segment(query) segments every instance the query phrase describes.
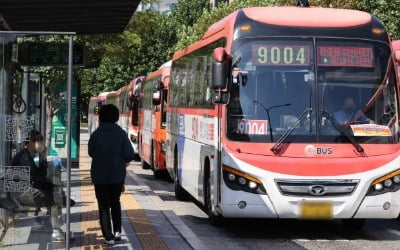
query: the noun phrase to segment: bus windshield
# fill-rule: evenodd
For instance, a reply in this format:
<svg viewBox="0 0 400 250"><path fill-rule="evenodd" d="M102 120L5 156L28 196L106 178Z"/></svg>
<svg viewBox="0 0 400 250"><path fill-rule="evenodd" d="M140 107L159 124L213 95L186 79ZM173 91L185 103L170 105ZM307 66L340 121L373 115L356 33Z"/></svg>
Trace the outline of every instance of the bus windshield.
<svg viewBox="0 0 400 250"><path fill-rule="evenodd" d="M283 134L287 142L303 142L348 143L352 140L358 143L370 143L381 144L398 142L398 108L395 71L390 59L391 53L388 45L381 42L351 39L301 38L269 39L241 39L234 42L233 51L232 79L230 89L230 100L227 106L227 135L229 139L236 141L265 142L278 142Z"/></svg>

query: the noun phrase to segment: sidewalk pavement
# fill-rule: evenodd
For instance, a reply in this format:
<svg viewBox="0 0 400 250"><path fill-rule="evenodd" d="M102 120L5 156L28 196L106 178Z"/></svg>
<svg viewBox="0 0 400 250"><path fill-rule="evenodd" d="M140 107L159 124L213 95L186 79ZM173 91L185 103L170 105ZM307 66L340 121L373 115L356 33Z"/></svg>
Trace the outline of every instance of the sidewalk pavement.
<svg viewBox="0 0 400 250"><path fill-rule="evenodd" d="M80 138L79 167L71 169L71 197L76 203L71 209L70 213L71 249L129 249L141 250L154 249L208 249L205 245L159 197L145 184L143 180L134 174L133 169L140 167L137 163L132 163L128 168L125 184L126 191L121 195L122 217L122 230L121 235L122 241L109 248L104 243L98 217L98 209L93 186L90 177L90 167L91 159L87 153L88 134L87 129L81 129ZM38 216L31 213L16 215L11 226L7 230L3 230L0 235L0 249L24 250L29 249L65 249L65 242L51 243L51 235L50 216L46 213L46 209L42 209ZM66 176L66 172L62 172L64 181ZM66 215L65 208L62 215ZM65 224L62 229L65 231Z"/></svg>
<svg viewBox="0 0 400 250"><path fill-rule="evenodd" d="M74 169L72 177L72 183L79 181L79 185L75 185L71 190L71 197L77 200L77 207L71 209L71 220L72 222L73 214L80 214L79 223L71 223L71 232L80 232L79 235L74 234L75 240L71 242L72 248L93 249L105 248L104 240L102 236L98 218L98 210L97 203L94 192L94 188L90 178L90 165L91 159L87 153L87 143L89 137L85 130L81 130L80 145L80 154L79 169ZM133 194L133 190L135 185L134 181L127 175L127 180L126 191L121 195L122 215L122 240L112 248L125 249L169 249L150 220L145 211L138 202Z"/></svg>
<svg viewBox="0 0 400 250"><path fill-rule="evenodd" d="M165 249L182 250L197 249L202 250L208 249L204 243L183 222L144 182L144 181L135 174L133 169L139 167L139 164L131 163L127 170L127 176L125 182L125 192L121 195L122 217L122 241L112 247L119 249L151 250L161 250ZM91 182L90 177L90 166L91 160L87 153L87 145L89 137L87 130L81 128L80 139L80 157L79 169L73 169L72 178L72 183L76 183L71 189L71 197L79 202L71 210L71 232L80 232L74 235L75 240L71 244L71 249L97 249L106 248L106 245L104 245L98 218L98 210L94 192L94 187Z"/></svg>

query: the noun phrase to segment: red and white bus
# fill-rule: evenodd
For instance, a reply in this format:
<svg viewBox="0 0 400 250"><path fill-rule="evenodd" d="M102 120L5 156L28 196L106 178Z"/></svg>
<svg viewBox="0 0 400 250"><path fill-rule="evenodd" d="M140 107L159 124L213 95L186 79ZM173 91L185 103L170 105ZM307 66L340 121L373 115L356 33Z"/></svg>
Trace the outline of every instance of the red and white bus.
<svg viewBox="0 0 400 250"><path fill-rule="evenodd" d="M169 106L167 116L167 169L174 180L176 198L183 199L187 193L204 205L212 222L216 223L223 217L330 219L342 218L345 226L362 227L366 218L396 218L400 213L399 100L397 72L388 34L379 20L367 13L353 10L324 8L280 7L259 7L238 10L211 26L201 40L174 54L169 87Z"/></svg>
<svg viewBox="0 0 400 250"><path fill-rule="evenodd" d="M394 55L397 61L400 61L400 40L395 40L397 41L392 41L392 46L394 53ZM400 64L398 63L397 65L399 77L400 79Z"/></svg>
<svg viewBox="0 0 400 250"><path fill-rule="evenodd" d="M139 109L139 152L142 162L142 167L146 169L153 169L154 176L157 178L161 177L164 172L166 172L165 153L166 131L166 111L168 100L167 101L170 68L171 62L167 62L160 67L157 71L153 72L146 77L142 84L140 92L140 99L141 105Z"/></svg>
<svg viewBox="0 0 400 250"><path fill-rule="evenodd" d="M139 122L138 117L140 98L140 88L142 83L144 79L144 76L140 76L131 81L129 85L126 86L127 96L127 105L128 109L127 113L129 118L126 120L127 124L126 123L127 130L126 130L130 139L137 159L139 159L138 141L139 127L138 128Z"/></svg>
<svg viewBox="0 0 400 250"><path fill-rule="evenodd" d="M121 88L117 91L106 92L102 93L98 96L90 98L89 107L89 116L88 121L89 131L90 135L98 126L98 113L99 109L104 103L111 104L115 105L119 109L120 113L118 124L128 135L130 139L137 159L139 158L138 149L138 114L140 94L140 88L141 82L145 79L142 75L133 80L127 85Z"/></svg>
<svg viewBox="0 0 400 250"><path fill-rule="evenodd" d="M99 96L91 97L89 101L88 120L88 130L89 134L92 134L97 128L99 124L98 119L98 112L100 108L105 102L107 95L112 92L104 92L99 94Z"/></svg>
<svg viewBox="0 0 400 250"><path fill-rule="evenodd" d="M106 103L115 105L119 109L120 113L118 124L128 135L130 139L137 159L139 158L138 143L138 112L139 92L136 90L139 90L144 77L140 76L140 77L134 79L127 85L114 92L108 94L106 98Z"/></svg>

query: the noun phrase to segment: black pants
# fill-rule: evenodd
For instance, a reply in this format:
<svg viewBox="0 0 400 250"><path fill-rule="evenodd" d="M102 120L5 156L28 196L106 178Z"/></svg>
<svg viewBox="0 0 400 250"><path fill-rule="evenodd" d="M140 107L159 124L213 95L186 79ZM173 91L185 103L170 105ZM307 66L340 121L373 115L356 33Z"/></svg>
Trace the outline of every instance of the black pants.
<svg viewBox="0 0 400 250"><path fill-rule="evenodd" d="M120 200L121 192L123 187L123 183L119 183L117 184L95 184L95 192L98 203L99 212L99 216L102 233L104 238L108 240L113 238L113 234L111 226L111 219L112 223L114 233L117 232L121 232L121 209ZM111 218L110 217L110 209L111 211Z"/></svg>
<svg viewBox="0 0 400 250"><path fill-rule="evenodd" d="M51 190L46 190L38 189L34 187L29 187L29 189L23 193L19 195L16 199L23 205L27 206L42 207L46 207L50 208L51 220L51 224L53 229L60 229L63 223L62 214L62 210L63 204L56 204L54 197L55 193L53 192L54 188L51 188ZM64 191L59 193L61 200L65 201L66 197Z"/></svg>

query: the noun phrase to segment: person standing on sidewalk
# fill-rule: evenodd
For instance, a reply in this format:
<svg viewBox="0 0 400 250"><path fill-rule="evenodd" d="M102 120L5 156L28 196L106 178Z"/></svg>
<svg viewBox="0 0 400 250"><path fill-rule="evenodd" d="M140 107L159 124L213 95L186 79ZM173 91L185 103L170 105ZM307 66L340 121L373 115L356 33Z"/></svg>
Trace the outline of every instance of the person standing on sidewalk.
<svg viewBox="0 0 400 250"><path fill-rule="evenodd" d="M116 124L119 119L119 112L117 107L111 104L107 104L102 106L99 111L99 119L100 125L92 134L88 143L88 155L92 157L91 170L91 176L95 189L95 193L99 209L99 218L102 232L106 244L112 245L117 241L121 240L121 214L120 195L123 190L126 173L126 168L130 161L134 160L134 152L130 142L126 133L121 127Z"/></svg>

